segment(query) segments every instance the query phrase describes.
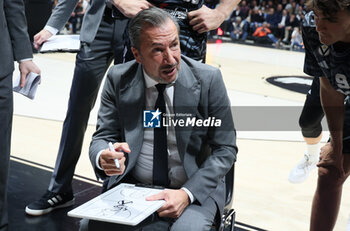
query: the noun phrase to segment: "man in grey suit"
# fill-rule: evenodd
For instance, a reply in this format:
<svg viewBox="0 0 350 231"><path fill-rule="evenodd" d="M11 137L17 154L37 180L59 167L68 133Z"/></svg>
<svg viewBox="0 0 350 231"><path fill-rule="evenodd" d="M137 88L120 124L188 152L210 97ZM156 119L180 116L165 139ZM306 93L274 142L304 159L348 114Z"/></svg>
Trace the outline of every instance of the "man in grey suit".
<svg viewBox="0 0 350 231"><path fill-rule="evenodd" d="M14 60L18 61L21 75L21 87L25 86L25 81L27 74L31 72L40 73L39 68L32 62L32 51L27 29L26 21L24 13L24 6L22 0L0 0L0 69L0 230L6 226L8 222L7 207L7 189L10 149L12 121L13 106L12 83L12 73L14 69Z"/></svg>
<svg viewBox="0 0 350 231"><path fill-rule="evenodd" d="M136 227L132 227L82 219L81 230L105 230L114 228L116 230L131 230L142 226L162 223L174 230L210 230L216 215L220 218L224 208L225 194L224 177L236 159L237 148L235 142L235 133L228 96L219 70L180 55L178 25L167 12L157 8L151 8L142 11L131 20L129 27L129 34L132 46L132 51L136 60L123 64L114 66L109 70L102 94L97 126L90 148L90 158L97 177L108 181L105 185L107 190L122 182L155 184L170 188L146 199L151 200L163 199L167 202L158 211L158 216L152 215ZM146 118L150 121L160 115L160 128L150 128ZM108 149L108 142L114 143L114 150ZM145 112L153 114L152 118L145 116ZM114 160L118 160L120 167L116 167Z"/></svg>
<svg viewBox="0 0 350 231"><path fill-rule="evenodd" d="M101 81L106 71L113 59L115 64L130 60L133 56L128 46L129 42L126 27L128 20L141 10L152 6L147 0L116 0L112 1L98 0L89 1L89 5L85 14L80 35L81 47L76 59L76 64L70 94L67 114L64 123L55 168L47 192L39 200L32 203L26 207L26 213L32 215L40 215L50 212L55 209L69 206L75 203L71 184L76 164L80 155L83 140L90 112L94 105ZM215 10L209 9L203 5L204 0L169 0L161 1L151 0L152 3L174 8L173 14L184 16L188 26L201 33L217 28L231 12L234 6L238 4L239 0L221 0L219 5ZM45 28L34 37L35 48L37 48L45 41L63 27L70 16L78 0L60 0L54 10ZM194 58L204 59L206 49L201 49L196 46L190 50L196 50L196 56L192 56L190 51L188 55ZM183 44L192 44L193 38L186 36ZM180 8L184 11L179 12ZM176 7L179 5L184 7Z"/></svg>

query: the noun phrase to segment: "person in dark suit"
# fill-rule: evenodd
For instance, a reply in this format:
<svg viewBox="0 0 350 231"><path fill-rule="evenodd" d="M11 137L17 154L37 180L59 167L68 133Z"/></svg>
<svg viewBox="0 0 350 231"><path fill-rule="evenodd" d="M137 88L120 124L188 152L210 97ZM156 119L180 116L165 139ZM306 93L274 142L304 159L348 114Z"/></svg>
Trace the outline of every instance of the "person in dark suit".
<svg viewBox="0 0 350 231"><path fill-rule="evenodd" d="M0 0L0 69L0 152L0 229L4 228L8 223L7 206L7 188L10 150L13 106L12 83L12 73L14 69L14 60L18 61L21 75L21 87L25 86L25 81L27 74L31 72L40 73L39 68L32 62L32 50L27 30L23 1L21 0Z"/></svg>
<svg viewBox="0 0 350 231"><path fill-rule="evenodd" d="M210 230L216 216L222 215L225 201L225 190L224 177L236 159L237 149L235 141L235 131L229 101L221 74L219 70L181 55L177 22L166 12L157 8L150 8L142 11L131 20L129 27L129 34L132 46L132 51L136 60L114 66L109 70L101 98L101 105L98 116L97 129L93 136L89 152L91 161L97 177L106 180L105 186L107 190L122 182L137 182L163 186L169 189L146 199L151 200L163 199L167 202L158 211L158 216L151 216L143 222L138 227L160 222L170 224L173 230ZM136 228L84 219L81 223L81 230L127 230ZM151 128L145 122L144 112L151 109L154 117L160 115L160 128ZM164 121L177 121L184 120L184 126L166 126ZM108 142L114 143L115 150L108 149ZM114 160L119 160L120 168L116 168ZM203 120L210 121L205 126ZM164 220L157 218L173 218Z"/></svg>
<svg viewBox="0 0 350 231"><path fill-rule="evenodd" d="M40 215L50 212L55 209L70 206L75 202L71 184L76 164L80 155L83 140L90 112L94 105L101 82L106 71L113 59L115 64L134 59L129 48L129 42L126 27L129 20L141 10L150 7L151 3L145 0L137 0L133 1L125 0L114 1L94 0L90 2L84 17L80 35L81 47L77 56L67 112L63 127L60 144L55 166L47 192L38 200L28 205L25 210L28 215ZM240 0L221 0L219 6L215 9L209 9L203 5L203 0L168 0L164 1L152 0L152 4L166 8L186 22L187 27L196 31L189 36L182 33L182 46L187 48L188 44L195 44L188 50L188 55L199 60L203 60L205 56L206 36L195 36L217 28ZM35 36L34 41L36 48L63 27L71 14L78 0L62 0L58 3L44 29ZM201 38L199 42L195 42L197 38Z"/></svg>

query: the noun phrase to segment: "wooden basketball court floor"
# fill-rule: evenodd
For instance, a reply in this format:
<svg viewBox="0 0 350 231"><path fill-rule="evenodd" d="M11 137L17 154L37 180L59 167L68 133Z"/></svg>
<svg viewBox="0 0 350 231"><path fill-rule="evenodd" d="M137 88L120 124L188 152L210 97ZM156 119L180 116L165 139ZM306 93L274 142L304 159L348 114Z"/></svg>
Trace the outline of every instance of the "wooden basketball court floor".
<svg viewBox="0 0 350 231"><path fill-rule="evenodd" d="M303 156L305 145L299 130L289 131L237 131L239 152L236 164L234 198L233 206L236 211L236 221L264 230L283 231L297 231L308 230L312 198L316 185L317 174L314 170L310 176L303 184L290 184L287 179L289 172L293 167ZM41 67L42 81L38 89L35 100L30 100L15 93L15 103L12 139L12 160L39 168L54 167L63 121L67 107L70 86L74 68L75 54L66 53L56 54L36 54L34 61ZM304 53L228 43L215 43L208 45L207 63L220 68L229 94L234 111L236 107L249 106L253 108L259 106L295 106L296 110L301 110L306 95L279 88L268 83L264 80L269 76L302 75ZM76 174L86 178L96 180L88 156L88 146L95 128L96 118L99 102L99 97L97 103L91 114L80 159L76 168ZM346 230L347 221L350 213L350 184L345 182L341 208L335 230L339 231ZM289 123L297 124L299 111ZM249 124L249 121L235 121L236 127L242 122ZM327 140L328 133L324 133L323 141ZM26 221L30 222L32 218L26 216ZM258 118L263 121L272 119L266 118ZM38 194L44 193L44 186ZM49 181L41 183L48 185ZM242 230L257 230L246 228Z"/></svg>

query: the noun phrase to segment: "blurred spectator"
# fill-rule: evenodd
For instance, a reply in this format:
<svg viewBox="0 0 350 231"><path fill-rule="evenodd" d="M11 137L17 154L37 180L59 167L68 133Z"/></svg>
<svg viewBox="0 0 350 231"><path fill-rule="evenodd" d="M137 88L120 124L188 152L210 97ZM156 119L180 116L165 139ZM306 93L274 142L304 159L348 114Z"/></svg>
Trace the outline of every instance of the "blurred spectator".
<svg viewBox="0 0 350 231"><path fill-rule="evenodd" d="M277 39L271 32L271 30L266 26L269 25L265 22L264 22L261 27L258 27L253 34L254 38L255 38L255 42L258 44L269 44L273 43L276 44L278 40Z"/></svg>
<svg viewBox="0 0 350 231"><path fill-rule="evenodd" d="M230 33L231 38L235 41L239 40L244 41L247 39L248 33L248 22L244 20L242 20L242 18L238 16L237 18L236 16L236 21L231 23L233 24L232 25Z"/></svg>
<svg viewBox="0 0 350 231"><path fill-rule="evenodd" d="M303 7L304 6L298 6L295 13L299 21L302 21L306 12Z"/></svg>
<svg viewBox="0 0 350 231"><path fill-rule="evenodd" d="M290 43L290 38L292 31L294 27L299 27L300 23L298 19L297 19L295 14L293 13L292 13L289 18L289 19L286 23L284 38L282 41L283 43L288 44Z"/></svg>
<svg viewBox="0 0 350 231"><path fill-rule="evenodd" d="M241 9L239 5L237 5L235 9L232 13L230 17L231 21L234 21L237 16L238 18L238 16L242 18L243 18L243 13L242 15Z"/></svg>
<svg viewBox="0 0 350 231"><path fill-rule="evenodd" d="M255 0L251 1L251 3L249 4L249 8L252 10L256 7L260 8L258 6L258 4L256 0Z"/></svg>
<svg viewBox="0 0 350 231"><path fill-rule="evenodd" d="M266 1L264 0L263 1L262 0L260 4L260 8L262 12L262 13L266 14ZM266 16L265 14L264 17Z"/></svg>
<svg viewBox="0 0 350 231"><path fill-rule="evenodd" d="M269 11L269 12L266 17L267 28L268 27L273 33L276 30L277 26L280 21L280 18L279 20L278 16L275 12L274 8L270 8Z"/></svg>
<svg viewBox="0 0 350 231"><path fill-rule="evenodd" d="M222 26L222 27L224 30L224 31L228 32L229 35L232 30L232 23L235 22L237 17L244 18L244 16L241 10L240 4L239 6L238 4L230 16L229 19L225 20L225 21Z"/></svg>
<svg viewBox="0 0 350 231"><path fill-rule="evenodd" d="M221 27L224 29L224 34L231 37L233 41L250 39L257 40L257 43L274 43L276 47L287 48L279 42L290 45L291 41L291 36L295 27L299 27L300 23L304 16L305 12L305 0L243 0L232 13L229 19L225 21L225 27ZM270 31L263 36L262 29ZM262 22L266 23L264 27Z"/></svg>
<svg viewBox="0 0 350 231"><path fill-rule="evenodd" d="M240 15L242 19L243 20L247 18L249 14L250 9L245 0L243 0L240 4L240 9L241 15Z"/></svg>
<svg viewBox="0 0 350 231"><path fill-rule="evenodd" d="M282 4L278 4L276 8L276 14L279 19L282 17L283 13L283 8Z"/></svg>
<svg viewBox="0 0 350 231"><path fill-rule="evenodd" d="M282 14L281 19L277 26L275 33L276 37L280 40L284 37L284 35L286 24L289 20L289 16L287 11L286 10L282 10ZM283 6L281 5L280 5L281 7Z"/></svg>
<svg viewBox="0 0 350 231"><path fill-rule="evenodd" d="M69 24L69 29L70 33L75 34L77 33L77 29L81 30L80 29L80 27L82 23L83 17L85 13L85 10L83 6L84 2L84 0L80 0L77 4L77 5L74 11L71 15L70 19L68 20ZM76 26L79 25L79 28Z"/></svg>
<svg viewBox="0 0 350 231"><path fill-rule="evenodd" d="M282 0L281 5L282 3L283 9L286 9L286 7L288 3L288 1L286 0Z"/></svg>
<svg viewBox="0 0 350 231"><path fill-rule="evenodd" d="M291 49L294 50L303 50L303 43L302 36L301 32L300 27L295 27L293 30L293 32L291 36Z"/></svg>
<svg viewBox="0 0 350 231"><path fill-rule="evenodd" d="M299 6L302 6L304 10L305 8L305 0L299 0Z"/></svg>
<svg viewBox="0 0 350 231"><path fill-rule="evenodd" d="M268 0L267 5L265 7L267 12L270 12L268 10L272 8L274 8L274 4L272 0Z"/></svg>
<svg viewBox="0 0 350 231"><path fill-rule="evenodd" d="M285 8L288 12L290 14L295 13L296 7L296 2L293 0L289 0L289 2L285 7Z"/></svg>
<svg viewBox="0 0 350 231"><path fill-rule="evenodd" d="M258 7L255 7L252 12L250 18L250 27L252 32L254 32L258 26L259 28L265 20L264 14L262 12Z"/></svg>

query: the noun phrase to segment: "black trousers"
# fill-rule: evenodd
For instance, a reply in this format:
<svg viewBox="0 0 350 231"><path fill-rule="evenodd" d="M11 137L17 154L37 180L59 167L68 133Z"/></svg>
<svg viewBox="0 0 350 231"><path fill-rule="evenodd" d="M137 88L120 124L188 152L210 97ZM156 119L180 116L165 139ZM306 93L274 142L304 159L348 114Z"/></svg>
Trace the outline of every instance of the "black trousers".
<svg viewBox="0 0 350 231"><path fill-rule="evenodd" d="M64 122L59 149L54 170L48 190L55 192L66 192L72 190L71 185L72 178L74 173L76 164L79 158L90 112L94 105L103 78L107 70L113 59L115 64L134 59L131 51L125 47L125 32L129 19L111 19L110 14L103 17L95 39L91 44L82 43L80 50L76 57L76 62L66 117Z"/></svg>
<svg viewBox="0 0 350 231"><path fill-rule="evenodd" d="M316 138L321 134L322 130L321 122L324 116L324 114L321 103L320 98L320 81L318 77L314 77L312 84L306 98L302 112L299 119L299 123L303 136L309 138Z"/></svg>
<svg viewBox="0 0 350 231"><path fill-rule="evenodd" d="M12 73L8 75L0 77L0 229L8 223L7 204L7 187L8 181L9 161L10 151L11 137L13 106L12 81Z"/></svg>

